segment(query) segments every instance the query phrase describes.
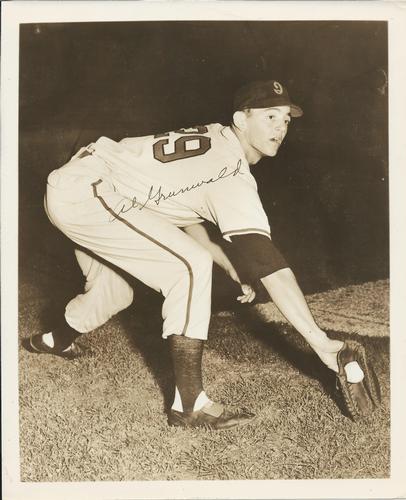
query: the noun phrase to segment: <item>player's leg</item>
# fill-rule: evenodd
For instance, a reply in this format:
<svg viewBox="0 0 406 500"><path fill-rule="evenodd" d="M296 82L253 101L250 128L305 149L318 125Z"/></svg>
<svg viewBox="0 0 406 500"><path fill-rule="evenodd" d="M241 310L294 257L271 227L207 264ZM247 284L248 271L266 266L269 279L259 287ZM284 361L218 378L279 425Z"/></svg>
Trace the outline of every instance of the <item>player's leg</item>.
<svg viewBox="0 0 406 500"><path fill-rule="evenodd" d="M103 262L90 253L80 248L75 248L75 255L85 278L84 293L77 296L70 301L66 306L65 315L67 323L78 332L83 333L91 331L107 322L110 318L130 305L133 300L133 290L127 280L122 276L106 262Z"/></svg>
<svg viewBox="0 0 406 500"><path fill-rule="evenodd" d="M250 420L252 415L227 414L221 406L210 401L204 393L202 382L201 365L203 342L207 337L210 313L212 259L209 253L190 237L164 219L147 210L132 210L124 215L113 211L123 200L107 182L97 182L92 184L93 197L86 200L84 204L78 203L68 211L57 199L48 204L54 223L72 240L109 262L117 266L164 295L162 313L164 321L163 328L163 337L168 338L174 367L177 387L174 407L170 413L170 424L188 426L208 425L218 429L244 423Z"/></svg>
<svg viewBox="0 0 406 500"><path fill-rule="evenodd" d="M261 279L262 282L274 303L285 317L307 341L315 351L326 366L338 373L337 356L337 352L343 347L343 342L330 339L321 328L317 324L309 308L306 300L291 269L289 268L283 268L272 273Z"/></svg>
<svg viewBox="0 0 406 500"><path fill-rule="evenodd" d="M75 253L77 261L85 278L84 293L77 295L67 304L64 315L50 332L32 336L30 340L31 347L39 351L43 348L50 352L66 357L72 357L72 352L78 352L80 348L72 343L83 333L91 331L102 325L113 316L130 305L133 299L133 290L129 283L109 265L83 249L76 248Z"/></svg>
<svg viewBox="0 0 406 500"><path fill-rule="evenodd" d="M177 228L145 209L140 213L133 212L122 218L110 221L107 230L115 236L110 249L104 242L102 246L93 234L92 241L86 241L86 246L94 252L118 266L165 296L162 308L163 323L163 336L168 342L174 368L176 387L176 400L173 406L175 410L182 412L198 411L209 401L203 390L201 362L204 342L207 336L210 313L211 279L212 260L208 252ZM100 193L101 205L107 210L117 205L116 197ZM87 239L86 234L69 234L72 239ZM80 303L76 302L76 306L80 311Z"/></svg>

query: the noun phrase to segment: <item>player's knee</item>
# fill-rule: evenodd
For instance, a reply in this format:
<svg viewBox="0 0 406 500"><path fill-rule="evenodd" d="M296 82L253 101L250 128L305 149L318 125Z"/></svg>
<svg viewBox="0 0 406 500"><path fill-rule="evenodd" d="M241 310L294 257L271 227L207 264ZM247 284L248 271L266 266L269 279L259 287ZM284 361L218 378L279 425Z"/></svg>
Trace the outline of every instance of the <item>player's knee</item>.
<svg viewBox="0 0 406 500"><path fill-rule="evenodd" d="M106 310L110 309L111 315L114 315L130 306L133 300L133 289L128 282L119 276L106 273L106 278L109 277L109 280L104 282L103 290L100 289L99 297L103 296L103 303Z"/></svg>
<svg viewBox="0 0 406 500"><path fill-rule="evenodd" d="M132 304L133 300L133 290L131 286L126 287L128 288L123 288L121 295L119 299L119 310L123 310L130 306Z"/></svg>
<svg viewBox="0 0 406 500"><path fill-rule="evenodd" d="M179 262L176 268L178 272L174 272L172 275L173 279L189 282L191 278L191 276L195 283L199 283L204 277L211 277L213 262L211 254L203 248L195 250L183 255L182 262Z"/></svg>

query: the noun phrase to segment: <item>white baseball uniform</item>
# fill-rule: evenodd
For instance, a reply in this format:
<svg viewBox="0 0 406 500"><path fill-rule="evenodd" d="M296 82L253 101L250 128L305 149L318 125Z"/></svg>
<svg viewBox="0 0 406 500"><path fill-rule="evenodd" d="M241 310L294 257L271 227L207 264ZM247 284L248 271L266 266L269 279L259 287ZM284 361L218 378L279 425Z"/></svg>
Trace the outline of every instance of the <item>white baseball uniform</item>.
<svg viewBox="0 0 406 500"><path fill-rule="evenodd" d="M257 187L239 141L231 129L220 124L211 124L206 126L180 130L155 136L124 139L118 143L104 136L81 150L65 165L49 174L46 198L46 210L51 221L77 245L76 256L86 279L85 293L77 296L66 307L65 317L70 326L83 333L102 325L114 314L128 306L133 300L133 289L108 263L113 264L163 294L163 338L173 333L206 340L210 316L212 259L208 252L179 228L207 220L217 225L225 238L230 241L232 235L250 233L270 235L269 223L257 193Z"/></svg>

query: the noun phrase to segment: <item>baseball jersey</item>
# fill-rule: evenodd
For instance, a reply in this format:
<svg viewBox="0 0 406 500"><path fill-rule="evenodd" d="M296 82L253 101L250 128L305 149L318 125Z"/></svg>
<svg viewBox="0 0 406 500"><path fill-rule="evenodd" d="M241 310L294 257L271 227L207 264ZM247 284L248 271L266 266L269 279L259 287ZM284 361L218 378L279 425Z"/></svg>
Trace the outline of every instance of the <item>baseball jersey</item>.
<svg viewBox="0 0 406 500"><path fill-rule="evenodd" d="M186 129L182 129L162 134L131 138L126 138L118 142L103 136L86 148L92 155L102 159L97 174L103 179L109 180L124 199L113 210L123 217L128 210L150 210L181 227L208 220L218 226L224 238L230 242L230 236L237 234L256 233L270 236L270 226L259 197L256 182L250 171L249 166L239 141L231 128L217 123Z"/></svg>

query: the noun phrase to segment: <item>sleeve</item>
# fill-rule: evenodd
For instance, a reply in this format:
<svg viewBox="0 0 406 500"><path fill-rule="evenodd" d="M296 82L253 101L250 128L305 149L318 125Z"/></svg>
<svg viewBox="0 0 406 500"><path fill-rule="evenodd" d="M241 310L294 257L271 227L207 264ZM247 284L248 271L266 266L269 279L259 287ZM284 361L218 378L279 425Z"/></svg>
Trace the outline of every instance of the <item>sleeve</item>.
<svg viewBox="0 0 406 500"><path fill-rule="evenodd" d="M278 249L270 239L259 234L245 234L243 235L234 235L231 237L232 245L232 260L238 274L243 281L249 283L253 283L281 269L289 267L289 265Z"/></svg>
<svg viewBox="0 0 406 500"><path fill-rule="evenodd" d="M257 186L255 180L249 171L241 171L238 166L234 169L225 172L224 177L210 186L208 190L208 205L212 219L218 226L222 234L223 238L230 242L233 235L250 234L260 234L270 238L270 226L257 191Z"/></svg>

